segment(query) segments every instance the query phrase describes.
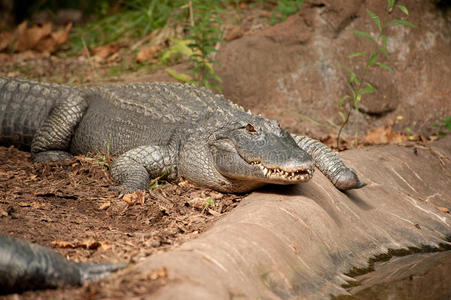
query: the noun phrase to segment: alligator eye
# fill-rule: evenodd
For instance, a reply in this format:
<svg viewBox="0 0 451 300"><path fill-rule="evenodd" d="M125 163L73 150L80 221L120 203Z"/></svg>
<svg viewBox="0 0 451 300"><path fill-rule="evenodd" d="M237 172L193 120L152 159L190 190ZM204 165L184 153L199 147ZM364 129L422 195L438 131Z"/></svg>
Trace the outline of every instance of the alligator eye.
<svg viewBox="0 0 451 300"><path fill-rule="evenodd" d="M253 125L251 124L247 124L246 127L245 126L247 132L252 134L256 134L257 132Z"/></svg>

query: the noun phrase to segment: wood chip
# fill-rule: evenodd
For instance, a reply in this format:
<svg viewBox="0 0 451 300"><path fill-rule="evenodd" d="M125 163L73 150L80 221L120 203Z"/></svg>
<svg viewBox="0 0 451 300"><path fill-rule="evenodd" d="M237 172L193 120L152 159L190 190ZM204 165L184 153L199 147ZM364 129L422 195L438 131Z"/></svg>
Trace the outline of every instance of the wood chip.
<svg viewBox="0 0 451 300"><path fill-rule="evenodd" d="M450 214L449 213L449 209L445 207L440 207L439 205L438 209L443 212L446 213Z"/></svg>
<svg viewBox="0 0 451 300"><path fill-rule="evenodd" d="M100 210L104 210L108 209L111 205L111 201L108 201L106 202L101 205L100 205L98 209Z"/></svg>

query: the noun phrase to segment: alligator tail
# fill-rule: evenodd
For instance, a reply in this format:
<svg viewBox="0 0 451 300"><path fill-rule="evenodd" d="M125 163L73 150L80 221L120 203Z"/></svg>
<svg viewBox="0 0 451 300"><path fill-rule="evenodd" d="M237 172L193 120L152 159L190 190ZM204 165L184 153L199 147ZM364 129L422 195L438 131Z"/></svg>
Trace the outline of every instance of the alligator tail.
<svg viewBox="0 0 451 300"><path fill-rule="evenodd" d="M107 276L116 271L125 267L123 264L108 264L80 263L68 260L62 255L47 248L37 245L29 243L23 240L0 235L0 294L16 293L32 289L36 289L55 288L70 285L81 285L86 282L100 279Z"/></svg>
<svg viewBox="0 0 451 300"><path fill-rule="evenodd" d="M360 181L358 177L353 170L345 166L345 165L337 155L328 147L324 144L314 139L304 136L292 135L298 146L312 156L316 166L323 174L327 176L332 183L340 190L358 189L366 185L365 183Z"/></svg>
<svg viewBox="0 0 451 300"><path fill-rule="evenodd" d="M0 145L15 145L21 147L29 147L35 133L40 127L48 115L55 104L67 98L72 88L65 86L54 84L47 84L24 80L9 78L0 78Z"/></svg>

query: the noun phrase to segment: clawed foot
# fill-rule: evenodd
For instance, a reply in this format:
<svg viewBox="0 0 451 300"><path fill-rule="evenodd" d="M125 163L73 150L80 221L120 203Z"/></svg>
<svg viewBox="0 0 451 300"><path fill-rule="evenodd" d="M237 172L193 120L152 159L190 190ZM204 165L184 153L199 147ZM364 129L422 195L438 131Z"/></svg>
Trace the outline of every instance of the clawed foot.
<svg viewBox="0 0 451 300"><path fill-rule="evenodd" d="M34 153L32 153L32 156L33 162L38 162L55 161L59 161L72 160L73 156L69 153L65 151L51 150L53 151L49 151Z"/></svg>
<svg viewBox="0 0 451 300"><path fill-rule="evenodd" d="M78 263L77 266L81 276L81 283L98 280L108 276L117 271L126 267L126 265L122 264L116 264L94 263Z"/></svg>
<svg viewBox="0 0 451 300"><path fill-rule="evenodd" d="M120 192L119 197L120 198L127 194L131 194L139 190L145 191L144 190L144 189L123 185L120 185L116 186L111 186L110 185L109 190Z"/></svg>
<svg viewBox="0 0 451 300"><path fill-rule="evenodd" d="M353 169L347 168L346 168L338 174L337 178L338 178L334 184L336 188L343 191L343 190L358 189L363 187L367 184L361 181L360 181L358 177L355 173Z"/></svg>

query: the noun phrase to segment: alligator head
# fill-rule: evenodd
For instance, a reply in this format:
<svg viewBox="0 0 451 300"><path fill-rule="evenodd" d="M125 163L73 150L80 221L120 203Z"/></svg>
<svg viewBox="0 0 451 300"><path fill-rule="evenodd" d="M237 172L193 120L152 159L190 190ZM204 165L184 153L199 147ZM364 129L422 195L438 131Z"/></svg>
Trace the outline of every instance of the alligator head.
<svg viewBox="0 0 451 300"><path fill-rule="evenodd" d="M240 121L214 126L209 125L209 129L214 128L214 132L210 132L205 136L193 138L181 151L181 160L179 164L180 175L196 183L226 192L247 192L265 184L294 184L308 181L312 177L314 169L314 163L310 155L301 149L287 132L279 126L278 122L247 114L246 116L240 116ZM211 131L207 128L205 132Z"/></svg>

